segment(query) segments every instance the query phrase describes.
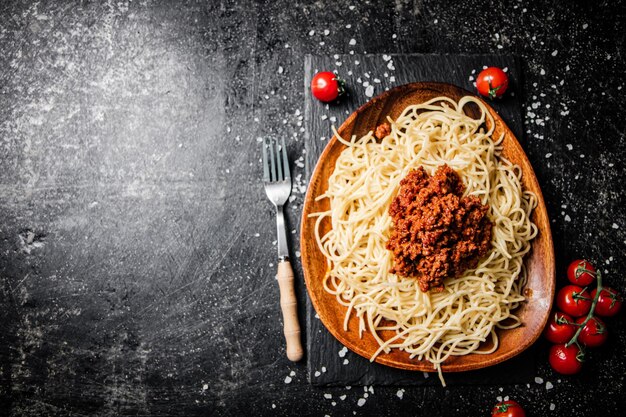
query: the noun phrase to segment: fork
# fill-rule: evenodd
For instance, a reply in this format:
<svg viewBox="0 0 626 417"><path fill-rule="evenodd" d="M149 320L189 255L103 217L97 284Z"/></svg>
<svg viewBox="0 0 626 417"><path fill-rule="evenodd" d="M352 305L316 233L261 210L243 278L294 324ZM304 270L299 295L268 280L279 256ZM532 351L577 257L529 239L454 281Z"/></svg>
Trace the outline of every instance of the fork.
<svg viewBox="0 0 626 417"><path fill-rule="evenodd" d="M279 284L280 292L280 302L283 318L287 357L292 361L299 361L304 356L300 338L300 327L297 312L297 301L295 296L293 271L289 260L289 256L283 206L287 201L291 191L291 181L288 158L284 138L281 144L267 137L263 143L263 181L266 195L276 208L278 255L279 260L276 278Z"/></svg>

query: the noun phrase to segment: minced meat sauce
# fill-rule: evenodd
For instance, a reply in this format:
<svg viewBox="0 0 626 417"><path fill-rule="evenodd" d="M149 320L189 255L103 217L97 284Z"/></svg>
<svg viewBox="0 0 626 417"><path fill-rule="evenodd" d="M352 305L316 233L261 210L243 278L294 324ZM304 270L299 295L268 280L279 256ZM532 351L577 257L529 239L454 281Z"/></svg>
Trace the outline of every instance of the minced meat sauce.
<svg viewBox="0 0 626 417"><path fill-rule="evenodd" d="M393 230L386 247L393 252L394 264L390 272L405 277L418 279L420 288L424 292L431 290L439 292L444 289L443 278L460 276L466 269L476 266L479 258L486 253L490 245L492 225L487 216L488 205L483 205L478 197L474 196L463 197L464 187L459 175L447 165L440 166L432 177L422 167L412 171L401 181L399 192L391 204L389 212L394 224Z"/></svg>

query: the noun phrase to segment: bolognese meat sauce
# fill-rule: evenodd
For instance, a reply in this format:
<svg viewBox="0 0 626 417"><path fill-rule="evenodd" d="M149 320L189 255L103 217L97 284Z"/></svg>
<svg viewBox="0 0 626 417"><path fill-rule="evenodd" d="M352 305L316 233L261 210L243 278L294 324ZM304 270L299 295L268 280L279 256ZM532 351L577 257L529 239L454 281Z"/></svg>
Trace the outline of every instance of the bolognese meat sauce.
<svg viewBox="0 0 626 417"><path fill-rule="evenodd" d="M487 216L488 205L483 205L478 197L474 196L463 197L464 187L459 175L447 165L440 166L433 176L429 176L423 167L413 170L401 181L399 192L390 205L389 212L394 224L392 233L386 246L394 255L394 264L390 272L405 277L416 278L422 291L442 291L444 287L443 278L458 276L468 269L476 266L479 258L489 250L493 226Z"/></svg>

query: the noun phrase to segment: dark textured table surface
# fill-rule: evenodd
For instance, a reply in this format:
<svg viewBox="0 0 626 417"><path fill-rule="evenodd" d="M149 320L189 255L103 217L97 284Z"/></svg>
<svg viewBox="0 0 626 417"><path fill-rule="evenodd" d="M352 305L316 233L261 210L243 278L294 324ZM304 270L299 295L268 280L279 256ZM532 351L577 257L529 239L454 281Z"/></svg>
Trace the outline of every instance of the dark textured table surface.
<svg viewBox="0 0 626 417"><path fill-rule="evenodd" d="M274 213L260 185L259 138L269 135L288 138L295 180L288 216L293 258L297 267L299 216L305 190L303 112L304 56L361 53L505 53L519 56L524 77L519 87L525 122L524 146L539 178L552 221L559 280L572 257L587 256L604 271L607 283L625 292L626 202L623 181L626 176L625 59L626 7L623 2L503 2L371 1L295 2L122 0L103 2L3 1L0 11L0 415L21 416L211 415L342 416L486 415L499 397L509 396L524 404L529 415L623 415L626 335L623 316L611 320L608 345L591 353L582 375L561 377L547 366L544 342L540 342L536 380L527 385L388 387L312 387L307 380L306 362L291 364L285 357L275 276ZM298 269L298 291L303 322L305 289Z"/></svg>

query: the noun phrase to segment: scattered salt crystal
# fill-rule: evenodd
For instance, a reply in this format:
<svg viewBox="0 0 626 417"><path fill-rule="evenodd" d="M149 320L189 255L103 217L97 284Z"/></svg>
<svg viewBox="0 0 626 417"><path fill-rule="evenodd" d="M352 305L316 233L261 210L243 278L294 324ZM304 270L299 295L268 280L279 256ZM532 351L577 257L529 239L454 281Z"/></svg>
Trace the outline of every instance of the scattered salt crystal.
<svg viewBox="0 0 626 417"><path fill-rule="evenodd" d="M330 30L326 29L325 29L323 33L324 33L325 36L328 36L330 34Z"/></svg>
<svg viewBox="0 0 626 417"><path fill-rule="evenodd" d="M258 237L261 235L259 233L254 233L256 234L253 236Z"/></svg>
<svg viewBox="0 0 626 417"><path fill-rule="evenodd" d="M551 410L549 411L554 411L556 407L554 403L550 403L549 409Z"/></svg>
<svg viewBox="0 0 626 417"><path fill-rule="evenodd" d="M613 229L619 229L619 225L618 225L615 223L613 223L612 226Z"/></svg>
<svg viewBox="0 0 626 417"><path fill-rule="evenodd" d="M330 117L330 120L333 124L334 123L338 120L337 119L335 116L331 116L333 117Z"/></svg>
<svg viewBox="0 0 626 417"><path fill-rule="evenodd" d="M571 220L571 219L569 215L565 215L564 219L566 222L570 222Z"/></svg>
<svg viewBox="0 0 626 417"><path fill-rule="evenodd" d="M390 76L389 79L390 82L394 82L396 81L395 76Z"/></svg>
<svg viewBox="0 0 626 417"><path fill-rule="evenodd" d="M540 71L540 75L545 75L545 70L542 68Z"/></svg>
<svg viewBox="0 0 626 417"><path fill-rule="evenodd" d="M365 404L366 400L364 398L360 398L357 403L358 406L361 407Z"/></svg>
<svg viewBox="0 0 626 417"><path fill-rule="evenodd" d="M348 349L345 347L343 347L338 353L339 357L345 357L346 354Z"/></svg>
<svg viewBox="0 0 626 417"><path fill-rule="evenodd" d="M588 24L586 23L582 25L582 27L583 29L587 29L588 28Z"/></svg>
<svg viewBox="0 0 626 417"><path fill-rule="evenodd" d="M545 158L549 158L553 155L551 153L547 153L545 156Z"/></svg>
<svg viewBox="0 0 626 417"><path fill-rule="evenodd" d="M279 66L278 69L278 74L282 74L284 72L284 68L281 66Z"/></svg>
<svg viewBox="0 0 626 417"><path fill-rule="evenodd" d="M308 34L309 36L313 36L315 34L315 30L310 30Z"/></svg>
<svg viewBox="0 0 626 417"><path fill-rule="evenodd" d="M324 398L328 399L332 399L332 394L328 393L325 393L324 396Z"/></svg>
<svg viewBox="0 0 626 417"><path fill-rule="evenodd" d="M396 394L399 399L402 399L403 398L404 390L400 389L399 389Z"/></svg>
<svg viewBox="0 0 626 417"><path fill-rule="evenodd" d="M389 61L387 67L388 68L391 70L395 70L395 68L393 64L393 61Z"/></svg>
<svg viewBox="0 0 626 417"><path fill-rule="evenodd" d="M557 56L558 52L558 50L554 50L551 55L553 56Z"/></svg>
<svg viewBox="0 0 626 417"><path fill-rule="evenodd" d="M342 401L346 399L347 396L345 395L346 394L342 395L339 397Z"/></svg>
<svg viewBox="0 0 626 417"><path fill-rule="evenodd" d="M347 24L345 27L345 28L349 29L353 26L351 24Z"/></svg>
<svg viewBox="0 0 626 417"><path fill-rule="evenodd" d="M292 377L288 376L284 378L286 379L284 380L285 384L288 384L292 382Z"/></svg>
<svg viewBox="0 0 626 417"><path fill-rule="evenodd" d="M427 379L429 378L429 374L427 372L423 372L423 376L426 380Z"/></svg>
<svg viewBox="0 0 626 417"><path fill-rule="evenodd" d="M356 60L355 59L354 63L357 67L360 63L360 61Z"/></svg>
<svg viewBox="0 0 626 417"><path fill-rule="evenodd" d="M397 37L397 35L396 34L392 34L392 39L396 39Z"/></svg>
<svg viewBox="0 0 626 417"><path fill-rule="evenodd" d="M319 377L321 374L319 371L315 371L314 377L315 375L315 377Z"/></svg>
<svg viewBox="0 0 626 417"><path fill-rule="evenodd" d="M553 384L552 383L548 381L546 384L546 390L549 390L553 388Z"/></svg>
<svg viewBox="0 0 626 417"><path fill-rule="evenodd" d="M324 374L327 370L325 366L322 367L322 371Z"/></svg>
<svg viewBox="0 0 626 417"><path fill-rule="evenodd" d="M321 118L321 120L325 120L329 117L326 115L322 115Z"/></svg>
<svg viewBox="0 0 626 417"><path fill-rule="evenodd" d="M350 5L349 8L349 10L354 10L355 8L355 6L354 5Z"/></svg>
<svg viewBox="0 0 626 417"><path fill-rule="evenodd" d="M348 359L344 359L343 364L344 365L345 365L349 364L349 360Z"/></svg>
<svg viewBox="0 0 626 417"><path fill-rule="evenodd" d="M292 377L296 375L295 371L291 371L290 373L290 377L291 375Z"/></svg>
<svg viewBox="0 0 626 417"><path fill-rule="evenodd" d="M391 58L391 56L384 54L386 55L382 55L384 56L382 57L384 61L389 61Z"/></svg>
<svg viewBox="0 0 626 417"><path fill-rule="evenodd" d="M356 45L356 41L353 37L351 40L350 38L349 45Z"/></svg>
<svg viewBox="0 0 626 417"><path fill-rule="evenodd" d="M277 405L273 404L270 406L274 409L277 407L275 406Z"/></svg>
<svg viewBox="0 0 626 417"><path fill-rule="evenodd" d="M374 89L374 87L370 85L370 86L367 87L365 91L365 95L368 97L373 97Z"/></svg>
<svg viewBox="0 0 626 417"><path fill-rule="evenodd" d="M499 403L500 402L503 400L502 396L497 396L496 399Z"/></svg>
<svg viewBox="0 0 626 417"><path fill-rule="evenodd" d="M209 386L207 385L209 384L204 384L202 387L203 390L207 390Z"/></svg>
<svg viewBox="0 0 626 417"><path fill-rule="evenodd" d="M569 151L573 150L573 145L571 144L567 144L566 146L568 150L571 150Z"/></svg>
<svg viewBox="0 0 626 417"><path fill-rule="evenodd" d="M543 382L543 379L540 377L535 377L535 380L534 378L535 383L540 384L544 383Z"/></svg>
<svg viewBox="0 0 626 417"><path fill-rule="evenodd" d="M364 392L363 398L368 398L369 396L370 395L366 392L365 394Z"/></svg>

